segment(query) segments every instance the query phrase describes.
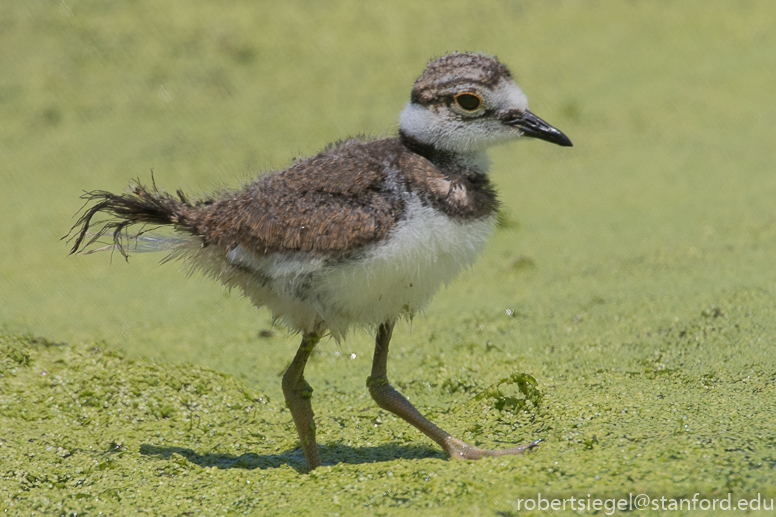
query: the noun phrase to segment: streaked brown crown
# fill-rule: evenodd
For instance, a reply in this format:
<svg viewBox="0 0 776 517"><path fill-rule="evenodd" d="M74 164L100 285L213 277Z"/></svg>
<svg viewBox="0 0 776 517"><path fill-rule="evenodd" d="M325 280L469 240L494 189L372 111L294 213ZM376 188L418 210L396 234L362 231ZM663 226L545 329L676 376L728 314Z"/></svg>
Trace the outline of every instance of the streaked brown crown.
<svg viewBox="0 0 776 517"><path fill-rule="evenodd" d="M442 91L449 87L462 82L477 84L486 87L494 87L501 79L512 79L511 72L493 56L480 53L461 53L455 52L432 60L415 83L411 95L411 101L416 104L427 105L442 101L444 97Z"/></svg>

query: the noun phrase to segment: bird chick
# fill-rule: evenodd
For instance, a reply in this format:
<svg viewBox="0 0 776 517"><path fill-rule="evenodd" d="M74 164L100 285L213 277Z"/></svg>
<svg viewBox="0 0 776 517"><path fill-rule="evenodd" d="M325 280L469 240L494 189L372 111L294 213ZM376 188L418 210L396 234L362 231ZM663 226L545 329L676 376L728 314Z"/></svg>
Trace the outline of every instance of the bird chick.
<svg viewBox="0 0 776 517"><path fill-rule="evenodd" d="M493 56L477 53L454 53L432 60L413 86L410 102L401 113L398 137L382 139L351 138L331 144L314 157L294 162L288 169L259 177L245 188L190 202L179 190L175 197L150 185L134 184L126 195L94 190L81 196L91 203L74 226L72 254L86 248L108 233L114 239L110 247L125 255L133 249L160 250L230 287L240 289L255 305L268 307L273 316L303 335L301 345L282 379L282 390L294 421L309 470L321 465L311 402L312 388L304 378L305 365L318 342L327 333L341 340L352 326L377 330L372 371L366 382L371 395L380 407L399 416L439 444L454 460L523 453L538 442L502 450L481 449L456 438L429 421L389 383L387 375L388 346L397 319L411 317L428 303L438 288L475 261L492 229L498 206L495 190L488 176L487 147L528 136L564 146L573 145L564 134L529 111L527 99L506 67ZM127 233L129 225L172 225L177 235L171 238ZM93 233L89 233L95 215L107 214Z"/></svg>

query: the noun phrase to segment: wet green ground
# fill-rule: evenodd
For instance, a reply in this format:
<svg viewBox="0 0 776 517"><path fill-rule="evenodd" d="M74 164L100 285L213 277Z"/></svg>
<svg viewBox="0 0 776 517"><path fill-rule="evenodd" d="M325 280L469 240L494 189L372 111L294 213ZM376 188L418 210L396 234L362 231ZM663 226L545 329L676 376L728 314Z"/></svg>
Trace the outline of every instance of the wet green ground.
<svg viewBox="0 0 776 517"><path fill-rule="evenodd" d="M670 497L776 498L776 343L776 166L773 87L776 82L776 7L770 2L476 2L312 3L74 2L7 2L0 5L0 243L0 508L10 515L221 515L524 515L521 499L542 497L628 497L628 493ZM146 254L125 262L104 254L68 258L60 238L72 223L82 189L122 190L132 177L148 178L152 167L159 185L194 193L232 185L351 133L390 134L413 81L429 57L459 48L492 51L511 66L536 112L572 137L573 150L528 141L493 150L493 175L509 214L478 264L439 294L425 314L396 332L388 371L397 386L444 428L491 448L543 439L533 455L465 463L447 461L431 441L374 406L364 386L371 355L370 336L358 332L341 345L323 342L309 369L326 466L308 475L280 391L280 376L298 343L242 299ZM506 378L523 373L538 380L533 404Z"/></svg>

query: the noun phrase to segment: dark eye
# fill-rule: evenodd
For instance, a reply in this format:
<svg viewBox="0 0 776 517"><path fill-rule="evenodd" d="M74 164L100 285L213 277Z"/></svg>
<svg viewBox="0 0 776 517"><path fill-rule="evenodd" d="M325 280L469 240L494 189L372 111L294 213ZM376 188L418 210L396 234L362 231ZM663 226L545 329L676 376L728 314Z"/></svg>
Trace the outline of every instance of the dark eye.
<svg viewBox="0 0 776 517"><path fill-rule="evenodd" d="M482 99L478 95L471 93L460 93L455 96L454 100L459 107L466 111L474 111L478 109L482 104Z"/></svg>

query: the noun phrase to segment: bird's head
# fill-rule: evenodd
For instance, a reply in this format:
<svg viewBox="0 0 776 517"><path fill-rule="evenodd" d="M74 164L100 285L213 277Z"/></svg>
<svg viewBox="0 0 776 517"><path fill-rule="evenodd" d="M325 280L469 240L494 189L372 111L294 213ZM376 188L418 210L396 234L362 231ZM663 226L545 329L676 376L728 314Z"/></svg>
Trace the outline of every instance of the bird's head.
<svg viewBox="0 0 776 517"><path fill-rule="evenodd" d="M431 61L414 85L410 102L400 115L400 132L422 143L443 151L464 153L480 151L490 146L524 136L545 140L563 146L572 146L571 141L561 132L528 110L527 98L515 82L509 70L494 57L479 53L452 53Z"/></svg>

